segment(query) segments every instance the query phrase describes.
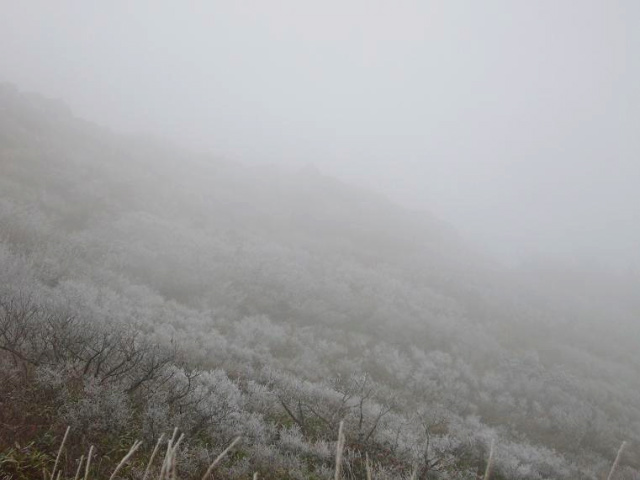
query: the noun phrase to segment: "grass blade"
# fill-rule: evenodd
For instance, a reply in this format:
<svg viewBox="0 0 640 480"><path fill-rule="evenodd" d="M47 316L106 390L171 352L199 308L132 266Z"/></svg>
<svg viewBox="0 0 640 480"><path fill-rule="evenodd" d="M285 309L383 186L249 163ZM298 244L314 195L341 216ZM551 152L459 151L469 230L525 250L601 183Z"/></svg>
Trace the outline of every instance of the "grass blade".
<svg viewBox="0 0 640 480"><path fill-rule="evenodd" d="M626 441L623 441L617 453L616 457L609 474L607 478L607 480L612 480L616 470L619 464L621 457L626 445Z"/></svg>
<svg viewBox="0 0 640 480"><path fill-rule="evenodd" d="M70 431L70 426L68 426L66 430L62 441L57 455L51 475L51 479L53 479L55 475L56 471L62 451L66 442L68 435Z"/></svg>
<svg viewBox="0 0 640 480"><path fill-rule="evenodd" d="M241 437L236 437L232 442L214 461L207 470L201 480L207 480L210 476L213 470L217 465L236 444L240 441Z"/></svg>

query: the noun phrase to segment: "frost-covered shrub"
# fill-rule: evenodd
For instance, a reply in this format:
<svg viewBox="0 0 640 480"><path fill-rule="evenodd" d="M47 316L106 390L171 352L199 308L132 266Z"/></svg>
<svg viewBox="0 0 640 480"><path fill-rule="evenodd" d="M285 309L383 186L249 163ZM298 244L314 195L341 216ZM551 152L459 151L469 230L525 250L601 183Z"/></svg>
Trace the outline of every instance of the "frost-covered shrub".
<svg viewBox="0 0 640 480"><path fill-rule="evenodd" d="M279 433L279 444L285 451L289 451L299 455L308 456L320 460L328 460L333 453L329 442L321 441L309 441L302 433L299 426L295 425L287 428L282 428Z"/></svg>
<svg viewBox="0 0 640 480"><path fill-rule="evenodd" d="M133 415L130 399L124 391L109 384L104 384L94 377L83 377L81 386L70 389L65 389L62 396L63 404L60 414L62 421L70 426L76 431L91 435L103 433L118 433L126 431Z"/></svg>

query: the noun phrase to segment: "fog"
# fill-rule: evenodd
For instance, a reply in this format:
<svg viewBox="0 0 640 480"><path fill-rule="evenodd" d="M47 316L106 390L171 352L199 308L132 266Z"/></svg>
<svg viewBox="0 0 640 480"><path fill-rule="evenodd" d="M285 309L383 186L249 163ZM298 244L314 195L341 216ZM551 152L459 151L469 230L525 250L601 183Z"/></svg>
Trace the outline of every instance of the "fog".
<svg viewBox="0 0 640 480"><path fill-rule="evenodd" d="M640 480L640 160L640 63L639 3L604 1L353 1L101 2L0 1L0 176L0 478L69 478L84 467L85 478L210 478L246 479L509 480Z"/></svg>
<svg viewBox="0 0 640 480"><path fill-rule="evenodd" d="M638 124L640 120L639 3L635 1L560 1L415 2L351 1L102 2L44 1L14 2L3 0L0 18L0 79L63 100L80 116L123 132L147 132L195 149L215 152L220 157L244 161L316 166L323 172L381 192L405 206L427 210L449 221L475 242L510 263L540 256L628 267L640 265L640 172Z"/></svg>

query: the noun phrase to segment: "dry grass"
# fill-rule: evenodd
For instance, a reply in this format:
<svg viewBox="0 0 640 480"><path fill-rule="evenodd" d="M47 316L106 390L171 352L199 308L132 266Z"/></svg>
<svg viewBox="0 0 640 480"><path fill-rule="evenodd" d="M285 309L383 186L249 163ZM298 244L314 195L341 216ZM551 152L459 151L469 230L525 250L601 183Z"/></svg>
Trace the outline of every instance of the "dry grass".
<svg viewBox="0 0 640 480"><path fill-rule="evenodd" d="M158 477L154 480L178 480L176 467L179 447L185 437L183 433L176 439L179 430L176 428L167 443L166 450ZM346 441L343 422L340 421L336 446L334 480L342 480L342 471L343 455ZM43 480L61 480L63 474L62 469L57 470L70 430L68 426L61 442L52 471L48 473L43 471ZM201 480L213 480L213 472L220 463L233 449L241 441L241 437L237 437L221 452L209 466ZM79 480L84 464L84 476L82 480L90 480L90 473L91 461L95 450L92 444L86 458L86 464L84 455L81 456L73 480ZM120 461L108 479L115 480L118 473L136 453L142 445L141 441L136 440ZM155 458L166 435L162 434L156 443L145 469L142 480L148 480ZM492 440L484 475L477 477L486 480L490 480L493 471L495 451L495 441ZM608 476L606 480L613 480L627 443L622 442ZM365 454L365 462L366 480L373 480L373 470L368 454ZM416 479L418 469L414 468L410 477L412 480ZM253 474L253 480L258 480L258 472Z"/></svg>
<svg viewBox="0 0 640 480"><path fill-rule="evenodd" d="M176 439L178 430L176 428L167 443L167 447L160 471L155 480L178 480L177 473L177 453L180 445L185 437L183 433ZM63 474L62 470L58 470L58 465L71 428L68 427L59 448L53 469L50 473L43 471L43 476L44 480L61 480ZM90 480L90 472L91 462L95 448L92 444L86 458L86 464L84 455L81 456L74 476L74 480L81 480L82 468L84 465L84 474L82 480ZM142 446L142 442L136 440L129 450L122 458L111 474L108 480L115 480L118 474L122 469ZM238 436L213 462L209 467L202 479L207 480L212 479L212 473L215 468L221 461L233 448L242 439ZM148 462L143 476L143 480L148 479L156 456L165 437L163 433L156 443ZM257 480L258 474L256 473L253 478Z"/></svg>
<svg viewBox="0 0 640 480"><path fill-rule="evenodd" d="M344 424L342 420L339 425L338 437L337 442L336 450L335 471L334 480L340 480L341 477L342 459L344 448L345 438L343 430Z"/></svg>
<svg viewBox="0 0 640 480"><path fill-rule="evenodd" d="M211 476L212 472L217 465L228 453L241 439L241 437L237 437L233 441L212 463L201 480L208 480Z"/></svg>
<svg viewBox="0 0 640 480"><path fill-rule="evenodd" d="M494 454L495 440L492 440L490 448L490 451L484 476L483 475L483 480L490 480L490 477L492 473L493 467L494 458Z"/></svg>
<svg viewBox="0 0 640 480"><path fill-rule="evenodd" d="M136 452L142 444L142 442L136 440L128 452L121 460L113 472L109 479L110 480L114 480L118 472Z"/></svg>
<svg viewBox="0 0 640 480"><path fill-rule="evenodd" d="M70 426L68 426L65 432L64 436L57 454L53 469L51 473L50 478L53 479L56 473L56 471L60 458L62 452L70 431Z"/></svg>
<svg viewBox="0 0 640 480"><path fill-rule="evenodd" d="M607 478L607 480L612 480L617 469L623 452L626 446L626 441L623 441L618 451L614 462Z"/></svg>

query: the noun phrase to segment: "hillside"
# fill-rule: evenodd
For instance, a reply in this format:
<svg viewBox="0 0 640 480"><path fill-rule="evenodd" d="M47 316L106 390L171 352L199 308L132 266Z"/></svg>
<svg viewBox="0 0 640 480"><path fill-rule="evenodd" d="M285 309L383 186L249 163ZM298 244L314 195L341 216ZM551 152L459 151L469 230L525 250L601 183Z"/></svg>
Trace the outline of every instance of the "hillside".
<svg viewBox="0 0 640 480"><path fill-rule="evenodd" d="M66 426L72 430L61 470L72 479L77 460L93 444L96 448L95 476L104 475L138 438L148 454L157 440L177 428L186 435L177 467L182 478L200 478L210 461L238 434L243 438L238 451L220 465L217 478L250 478L257 470L262 478L333 478L334 449L339 423L344 420L346 441L344 478L364 478L364 454L372 458L375 478L406 478L415 470L419 478L474 479L484 470L491 440L496 442L494 479L604 479L622 441L629 442L615 478L640 479L640 361L636 348L640 307L635 296L636 277L578 274L539 268L508 271L478 252L449 225L425 212L408 211L377 194L348 186L311 168L295 171L275 166L247 166L191 152L159 140L119 135L77 118L60 103L0 85L0 468L16 478L40 477L42 468L50 470ZM145 463L141 456L122 471L123 478L142 478ZM610 330L611 315L623 326Z"/></svg>

